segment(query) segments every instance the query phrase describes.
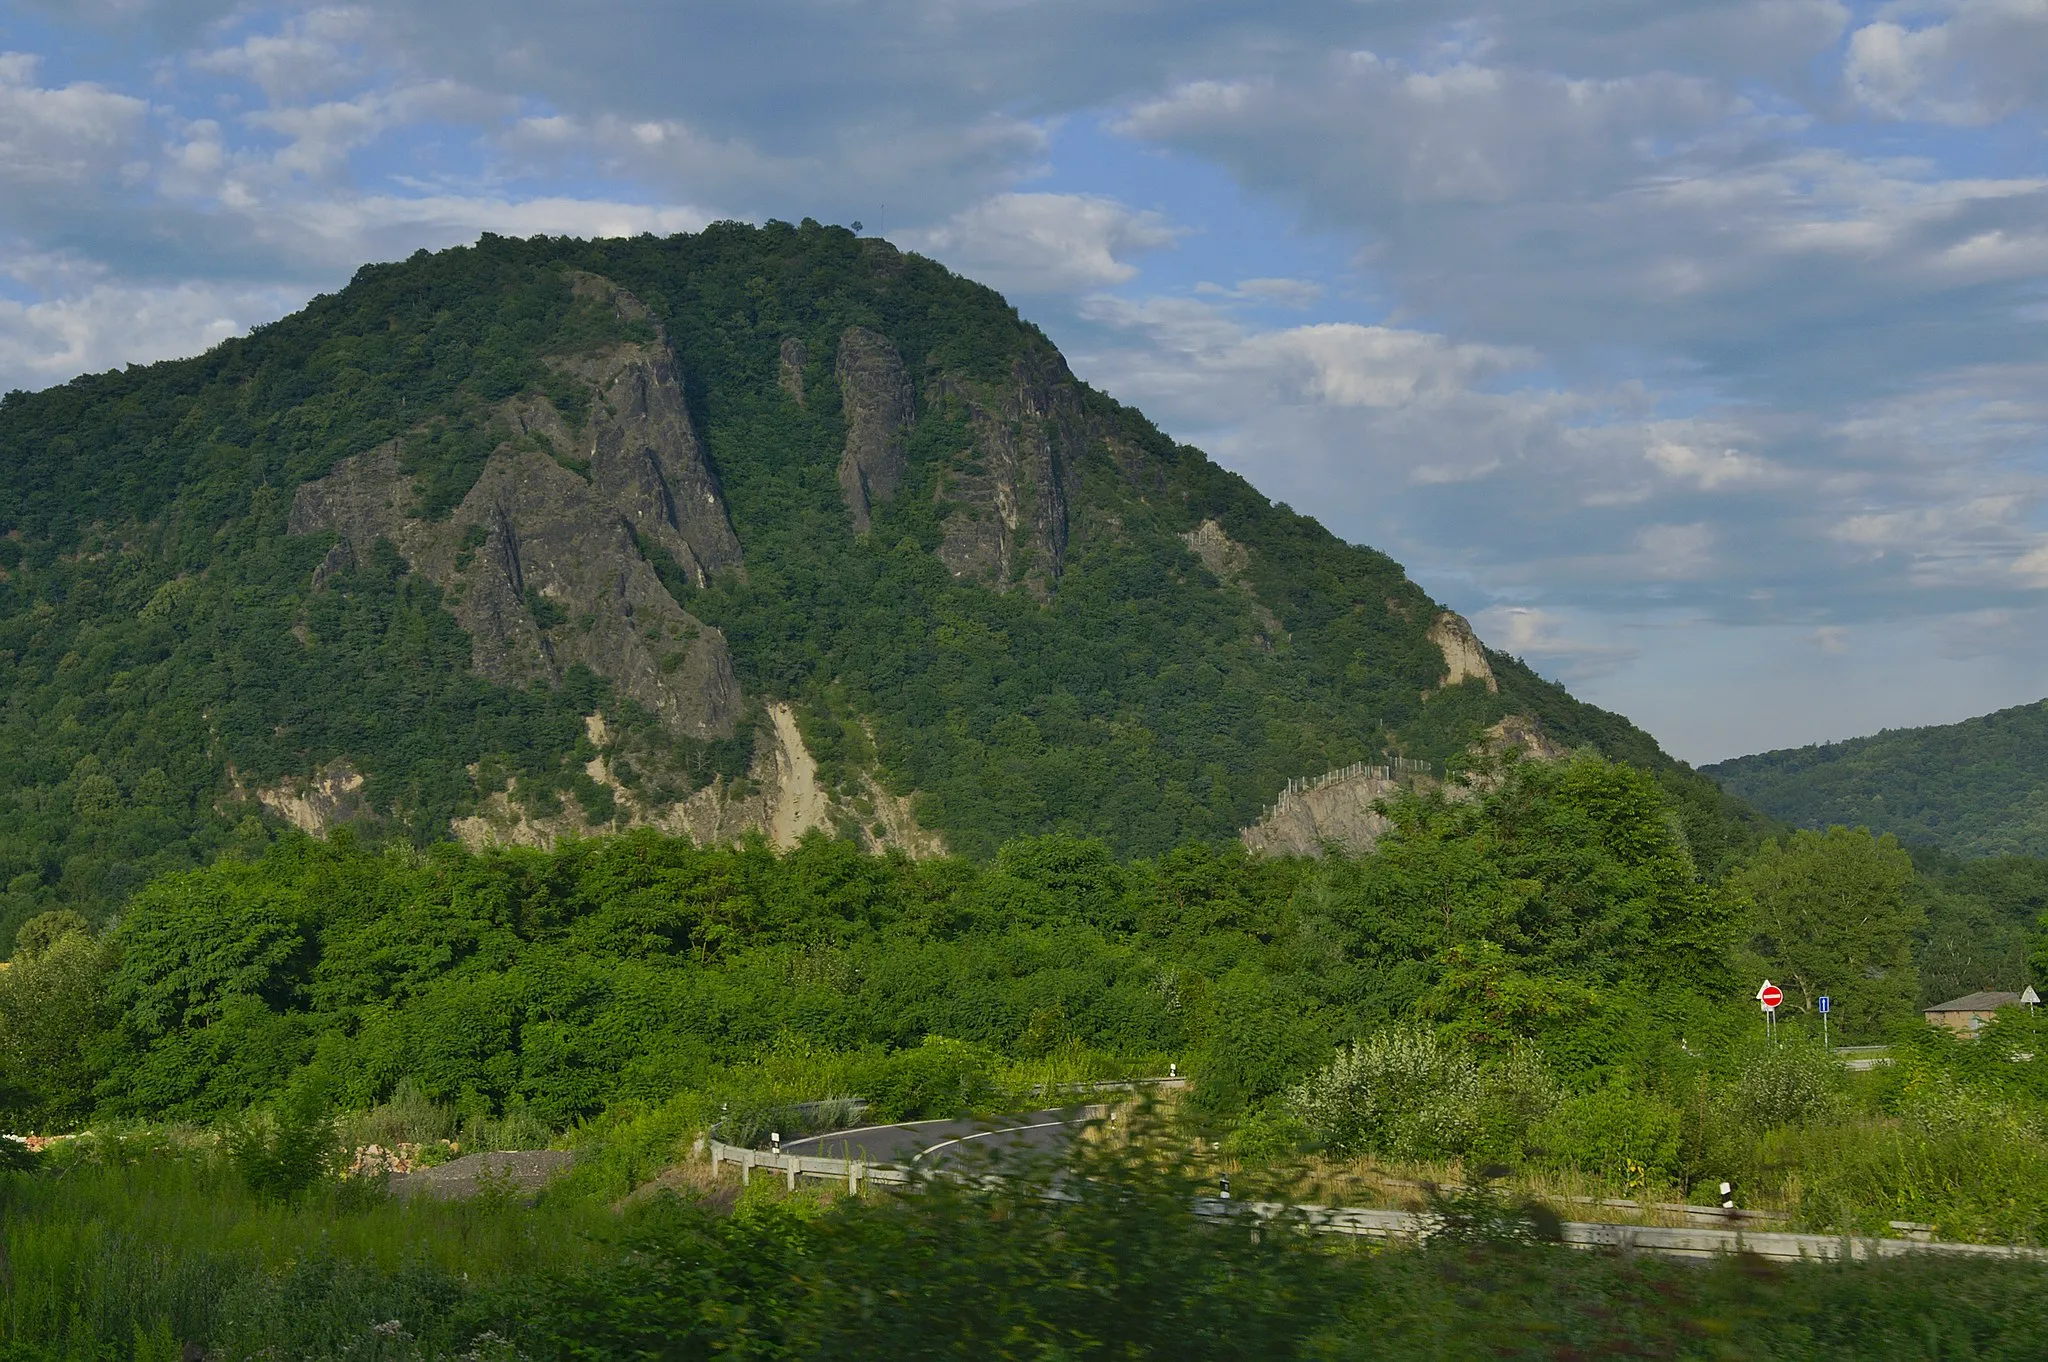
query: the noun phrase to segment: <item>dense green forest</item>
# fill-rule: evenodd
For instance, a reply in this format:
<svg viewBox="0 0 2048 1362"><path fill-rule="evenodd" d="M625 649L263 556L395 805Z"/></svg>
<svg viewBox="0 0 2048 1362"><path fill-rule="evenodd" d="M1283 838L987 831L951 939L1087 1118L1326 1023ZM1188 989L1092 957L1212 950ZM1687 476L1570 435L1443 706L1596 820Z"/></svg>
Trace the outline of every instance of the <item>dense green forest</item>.
<svg viewBox="0 0 2048 1362"><path fill-rule="evenodd" d="M2048 701L2003 710L1952 725L1886 731L1874 736L1736 758L1703 769L1732 794L1772 816L1806 828L1839 823L1891 832L1907 843L1963 857L2048 855Z"/></svg>
<svg viewBox="0 0 2048 1362"><path fill-rule="evenodd" d="M1927 1260L1844 1267L1679 1263L1545 1247L1546 1214L1518 1188L1712 1200L1724 1178L1798 1228L1878 1234L1910 1221L1953 1239L2048 1242L2048 1078L2033 1017L2015 1012L1964 1041L1924 1026L1913 1009L1928 976L2043 964L2037 926L2048 862L1914 862L1892 839L1840 828L1773 839L1703 877L1667 789L1647 773L1589 755L1480 766L1462 786L1397 798L1390 832L1367 857L1254 860L1233 843L1123 860L1097 838L1013 839L987 860L871 855L815 832L795 848L705 847L645 830L536 852L282 836L152 880L104 933L67 910L30 919L0 980L0 1098L12 1127L92 1129L35 1157L0 1143L0 1343L18 1357L260 1356L358 1357L847 1356L1473 1357L1605 1350L1706 1358L1748 1339L1782 1357L2029 1356L2042 1296L2040 1263ZM674 1178L711 1120L732 1137L792 1126L798 1102L860 1096L885 1120L1038 1106L1047 1083L1158 1073L1170 1062L1195 1079L1192 1094L1050 1164L864 1198ZM1243 1193L1300 1198L1304 1176L1328 1192L1361 1170L1504 1184L1429 1193L1443 1232L1422 1251L1382 1251L1301 1233L1290 1222L1206 1223L1187 1211L1227 1170ZM337 1175L352 1147L455 1138L466 1148L569 1146L577 1164L530 1209L502 1190L462 1203L388 1199L375 1179ZM1894 1064L1850 1075L1815 1037L1814 991L1833 995L1837 1041L1888 1041ZM1747 996L1760 972L1787 982L1785 1018L1770 1043Z"/></svg>
<svg viewBox="0 0 2048 1362"><path fill-rule="evenodd" d="M1656 774L1676 800L1695 854L1711 867L1756 840L1757 821L1634 729L1495 653L1497 688L1442 685L1445 661L1426 635L1438 608L1382 554L1347 545L1067 374L1049 344L994 293L885 244L807 222L624 241L504 240L365 269L342 291L199 358L92 376L0 405L0 941L35 912L70 906L100 923L146 880L259 848L280 823L251 793L347 761L366 778L361 838L429 845L497 790L543 813L571 800L598 829L622 815L614 795L659 803L746 772L764 701L794 701L827 785L857 795L862 772L906 796L955 851L984 861L1009 839L1054 833L1103 839L1117 856L1159 856L1188 841L1229 838L1290 778L1391 755L1454 763L1486 726L1510 712ZM590 431L609 406L573 378L588 357L661 337L675 354L687 410L744 559L699 581L651 542L640 545L689 616L723 632L746 709L730 739L683 737L585 667L532 686L479 676L444 589L382 540L337 563L332 534L287 532L296 492L349 457L395 441L421 525L446 518L513 438L509 416L544 401L569 431ZM900 492L856 535L838 471L849 433L833 348L849 327L869 328L901 352L915 404ZM1018 488L1043 508L1019 522L1012 561L956 576L941 557L949 536L992 525L988 467L1035 439L1045 446ZM1245 554L1242 570L1215 577L1182 537L1212 519ZM661 328L578 294L578 269L630 290ZM528 592L534 628L560 646L589 625ZM592 712L608 716L615 791L589 776ZM588 462L548 443L561 465L587 480Z"/></svg>
<svg viewBox="0 0 2048 1362"><path fill-rule="evenodd" d="M1699 881L1658 785L1633 770L1589 757L1569 765L1526 764L1482 801L1413 800L1402 837L1366 861L1261 860L1198 843L1125 865L1102 842L1054 836L1009 842L991 862L876 857L816 835L785 856L765 846L704 848L644 831L549 851L377 848L291 837L256 856L162 877L134 897L111 935L60 934L66 917L40 918L8 980L13 1017L33 1018L45 993L71 997L72 1016L52 1030L59 1054L21 1053L9 1071L17 1089L43 1088L31 1125L109 1115L214 1120L266 1100L311 1074L344 1106L370 1106L408 1079L432 1099L487 1113L522 1104L556 1128L620 1102L705 1087L783 1045L848 1056L977 1064L986 1069L1074 1049L1136 1059L1187 1058L1218 1108L1233 1111L1275 1095L1343 1040L1424 1011L1497 1044L1532 1027L1571 1075L1605 1073L1638 1047L1708 1022L1734 985L1727 972L1728 903ZM1655 992L1670 1023L1653 1033L1613 1024Z"/></svg>
<svg viewBox="0 0 2048 1362"><path fill-rule="evenodd" d="M1627 1162L1682 1189L1735 1172L1754 1185L1802 1186L1819 1221L1895 1199L1966 1234L2032 1237L2048 1228L2048 1142L2028 1133L2012 1185L1988 1178L1977 1191L1883 1188L1841 1130L1878 1137L1932 1102L1958 1120L1977 1089L1986 1122L2048 1102L2048 1069L1982 1059L2024 1049L2028 1036L2009 1027L1971 1045L1931 1038L1916 1014L1924 991L2016 983L2038 966L2037 919L2048 865L2016 860L1921 874L1891 839L1839 829L1766 842L1718 881L1701 877L1664 788L1635 769L1586 754L1566 763L1510 761L1453 798L1441 790L1396 801L1391 832L1368 857L1264 860L1198 843L1126 863L1099 840L1052 836L1011 841L988 861L873 856L817 833L784 855L760 843L710 848L644 831L542 851L362 845L294 836L151 882L104 935L68 911L32 918L0 987L0 1090L16 1128L51 1129L119 1119L216 1123L283 1101L362 1111L407 1095L464 1122L512 1121L543 1133L663 1109L679 1133L712 1109L861 1095L895 1117L999 1106L1034 1081L1184 1068L1197 1082L1192 1109L1215 1137L1253 1161L1312 1150L1413 1159L1494 1159L1609 1176ZM1767 1049L1749 992L1765 973L1786 985L1783 1031L1796 1039L1818 1029L1814 998L1831 994L1836 1042L1889 1041L1920 1057L1859 1097L1815 1048ZM1824 1117L1837 1134L1821 1167L1788 1161L1774 1128Z"/></svg>

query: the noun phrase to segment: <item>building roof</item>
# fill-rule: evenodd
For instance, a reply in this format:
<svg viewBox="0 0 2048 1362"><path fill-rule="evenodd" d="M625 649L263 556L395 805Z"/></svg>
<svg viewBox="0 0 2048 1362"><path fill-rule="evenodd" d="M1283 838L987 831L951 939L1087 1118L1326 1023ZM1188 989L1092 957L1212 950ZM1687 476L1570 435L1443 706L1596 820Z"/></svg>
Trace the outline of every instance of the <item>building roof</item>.
<svg viewBox="0 0 2048 1362"><path fill-rule="evenodd" d="M1924 1009L1924 1013L1959 1012L1990 1012L2004 1006L2018 1004L2021 995L2017 992L1979 991Z"/></svg>

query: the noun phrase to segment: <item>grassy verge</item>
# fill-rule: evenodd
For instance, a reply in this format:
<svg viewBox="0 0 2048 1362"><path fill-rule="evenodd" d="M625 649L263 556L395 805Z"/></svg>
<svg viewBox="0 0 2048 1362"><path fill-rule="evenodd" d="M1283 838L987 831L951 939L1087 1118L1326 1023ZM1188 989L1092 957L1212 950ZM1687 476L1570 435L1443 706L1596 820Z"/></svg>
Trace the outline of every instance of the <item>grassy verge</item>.
<svg viewBox="0 0 2048 1362"><path fill-rule="evenodd" d="M1487 1230L1420 1251L1329 1242L1288 1223L1201 1223L1184 1209L1208 1175L1175 1141L1084 1141L1072 1170L1025 1166L997 1186L935 1184L912 1194L850 1197L827 1187L788 1194L767 1178L746 1189L693 1168L656 1194L614 1204L603 1176L560 1183L530 1209L503 1197L463 1203L389 1201L369 1188L324 1183L289 1203L250 1195L216 1152L199 1145L131 1140L35 1173L5 1175L0 1357L167 1360L195 1342L214 1358L476 1359L637 1358L1472 1358L1619 1355L1707 1359L1761 1349L1778 1358L2030 1358L2048 1327L2048 1270L2038 1265L1930 1260L1785 1268L1743 1260L1699 1264L1571 1252Z"/></svg>

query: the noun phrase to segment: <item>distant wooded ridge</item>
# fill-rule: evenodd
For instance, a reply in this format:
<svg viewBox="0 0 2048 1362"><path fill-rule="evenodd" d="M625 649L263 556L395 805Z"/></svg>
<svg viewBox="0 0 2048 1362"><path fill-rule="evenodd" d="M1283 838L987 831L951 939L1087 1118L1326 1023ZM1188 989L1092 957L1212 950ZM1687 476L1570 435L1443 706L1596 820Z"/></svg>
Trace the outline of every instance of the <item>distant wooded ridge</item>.
<svg viewBox="0 0 2048 1362"><path fill-rule="evenodd" d="M2048 856L2048 699L1948 725L1892 730L1867 737L1745 756L1701 768L1729 792L1770 815L1801 827L1862 826L1896 835L1902 842L1964 857L2011 855Z"/></svg>

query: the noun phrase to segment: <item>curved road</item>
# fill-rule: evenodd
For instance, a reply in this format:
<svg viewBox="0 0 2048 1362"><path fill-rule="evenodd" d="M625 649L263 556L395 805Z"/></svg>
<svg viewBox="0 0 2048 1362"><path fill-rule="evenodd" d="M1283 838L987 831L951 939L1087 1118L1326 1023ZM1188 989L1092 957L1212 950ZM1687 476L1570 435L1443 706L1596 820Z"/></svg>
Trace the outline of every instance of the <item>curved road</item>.
<svg viewBox="0 0 2048 1362"><path fill-rule="evenodd" d="M783 1143L783 1153L827 1157L906 1167L933 1168L991 1153L1006 1155L1057 1155L1066 1148L1082 1118L1081 1108L1065 1108L984 1120L941 1119L868 1126Z"/></svg>

